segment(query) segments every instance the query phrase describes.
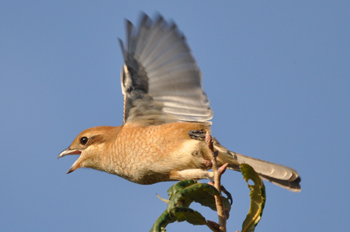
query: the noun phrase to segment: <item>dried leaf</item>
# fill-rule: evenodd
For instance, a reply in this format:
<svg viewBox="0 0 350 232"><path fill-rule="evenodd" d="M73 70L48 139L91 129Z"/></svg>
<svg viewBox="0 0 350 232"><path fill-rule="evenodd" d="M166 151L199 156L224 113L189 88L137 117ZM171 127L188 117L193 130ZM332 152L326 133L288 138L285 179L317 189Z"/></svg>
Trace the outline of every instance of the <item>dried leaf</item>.
<svg viewBox="0 0 350 232"><path fill-rule="evenodd" d="M241 170L245 180L246 180L247 183L250 179L251 180L255 183L252 185L248 184L249 189L251 190L250 194L251 202L250 209L244 222L243 223L241 232L254 232L255 228L260 220L262 215L266 199L265 187L262 180L252 167L246 164L241 164Z"/></svg>

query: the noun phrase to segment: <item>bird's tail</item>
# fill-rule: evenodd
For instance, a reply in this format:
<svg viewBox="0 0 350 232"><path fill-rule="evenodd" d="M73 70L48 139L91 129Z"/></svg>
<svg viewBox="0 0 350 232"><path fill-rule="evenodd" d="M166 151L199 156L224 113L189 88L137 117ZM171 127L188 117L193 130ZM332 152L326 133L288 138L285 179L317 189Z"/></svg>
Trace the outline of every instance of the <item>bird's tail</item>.
<svg viewBox="0 0 350 232"><path fill-rule="evenodd" d="M228 168L233 170L240 171L240 164L244 163L249 165L259 174L261 178L269 181L279 186L295 192L300 192L301 190L300 184L301 179L297 171L291 168L281 165L257 159L227 150L226 148L222 146L216 141L214 143L215 149L219 151L218 161L222 164L228 163Z"/></svg>

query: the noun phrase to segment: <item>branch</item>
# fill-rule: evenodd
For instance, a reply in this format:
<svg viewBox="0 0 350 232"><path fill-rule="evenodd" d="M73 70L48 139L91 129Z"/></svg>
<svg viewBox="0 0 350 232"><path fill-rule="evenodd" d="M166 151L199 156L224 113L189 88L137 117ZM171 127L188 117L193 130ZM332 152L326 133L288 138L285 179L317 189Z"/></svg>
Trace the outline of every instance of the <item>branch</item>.
<svg viewBox="0 0 350 232"><path fill-rule="evenodd" d="M221 196L221 184L220 179L221 181L221 176L225 171L227 167L228 163L222 166L218 169L217 162L218 151L214 151L214 148L212 138L209 131L207 131L205 140L207 144L212 155L212 161L211 159L212 164L212 168L214 176L214 187L219 191L220 195L219 197L215 196L216 207L218 215L219 221L219 227L220 231L225 232L226 232L226 222L227 218L226 217L222 199Z"/></svg>

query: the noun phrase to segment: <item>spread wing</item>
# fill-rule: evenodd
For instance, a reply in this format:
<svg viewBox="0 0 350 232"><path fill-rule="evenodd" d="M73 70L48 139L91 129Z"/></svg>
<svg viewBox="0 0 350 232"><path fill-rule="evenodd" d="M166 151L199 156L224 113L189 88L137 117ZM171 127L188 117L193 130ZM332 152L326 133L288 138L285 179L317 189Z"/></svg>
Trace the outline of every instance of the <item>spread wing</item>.
<svg viewBox="0 0 350 232"><path fill-rule="evenodd" d="M136 122L148 125L156 125L173 122L184 121L202 122L210 124L209 120L213 117L213 113L209 105L209 101L202 88L201 80L202 78L201 73L194 59L183 35L178 31L177 26L173 23L167 23L160 15L153 23L148 16L144 14L137 30L130 21L126 22L127 31L126 40L126 46L120 41L125 63L122 70L121 79L122 90L124 97L124 124L130 122Z"/></svg>

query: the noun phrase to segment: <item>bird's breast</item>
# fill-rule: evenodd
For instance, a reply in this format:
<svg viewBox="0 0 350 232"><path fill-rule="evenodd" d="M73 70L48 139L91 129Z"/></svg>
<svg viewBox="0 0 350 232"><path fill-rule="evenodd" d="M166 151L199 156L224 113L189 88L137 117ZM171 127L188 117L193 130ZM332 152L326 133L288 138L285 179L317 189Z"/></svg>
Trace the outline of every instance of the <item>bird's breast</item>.
<svg viewBox="0 0 350 232"><path fill-rule="evenodd" d="M168 181L170 171L175 170L180 170L196 168L205 168L205 159L202 152L203 142L191 139L188 134L188 128L183 128L182 125L174 125L164 124L166 125L142 127L144 126L131 125L125 126L119 133L111 149L109 156L109 164L113 164L107 169L109 173L118 175L133 182L144 184L151 184L163 181Z"/></svg>

